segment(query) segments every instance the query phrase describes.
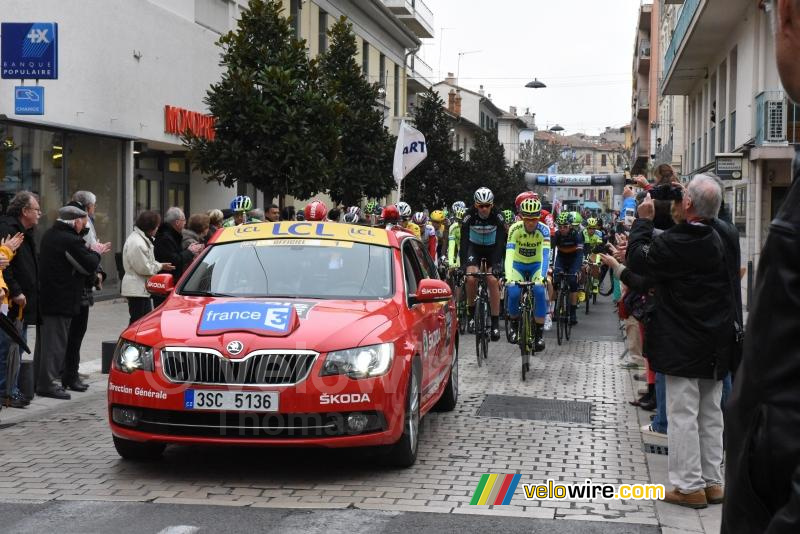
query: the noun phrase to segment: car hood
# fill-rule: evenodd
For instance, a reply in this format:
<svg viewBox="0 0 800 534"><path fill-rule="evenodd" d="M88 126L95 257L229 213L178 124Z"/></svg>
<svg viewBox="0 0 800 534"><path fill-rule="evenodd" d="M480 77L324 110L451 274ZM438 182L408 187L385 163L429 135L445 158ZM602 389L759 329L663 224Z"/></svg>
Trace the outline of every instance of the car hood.
<svg viewBox="0 0 800 534"><path fill-rule="evenodd" d="M241 357L254 350L269 349L304 349L324 352L359 346L364 338L376 329L399 315L399 308L393 300L358 301L339 300L283 299L228 299L197 297L185 297L177 295L170 298L152 314L140 322L135 337L137 342L153 346L157 344L214 348L226 355L225 349L230 342L239 341L243 345ZM264 302L294 308L286 332L257 332L250 329L236 327L203 331L204 310L238 303L249 304Z"/></svg>

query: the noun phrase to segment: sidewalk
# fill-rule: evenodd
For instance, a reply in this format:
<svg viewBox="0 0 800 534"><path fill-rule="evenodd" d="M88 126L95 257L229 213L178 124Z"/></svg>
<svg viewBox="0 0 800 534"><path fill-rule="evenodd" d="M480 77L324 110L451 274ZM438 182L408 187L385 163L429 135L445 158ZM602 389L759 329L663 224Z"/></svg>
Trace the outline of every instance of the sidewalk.
<svg viewBox="0 0 800 534"><path fill-rule="evenodd" d="M91 309L87 331L82 344L80 372L91 376L87 382L91 387L86 393L70 392L73 400L67 401L36 396L25 409L3 408L0 414L0 427L31 419L51 411L61 411L77 400L85 400L101 394L104 396L107 379L107 375L101 374L102 355L101 346L103 341L116 341L123 330L127 327L129 319L127 301L123 298L96 303ZM31 350L35 348L36 328L29 328L28 339ZM33 360L33 354L23 354L23 360Z"/></svg>

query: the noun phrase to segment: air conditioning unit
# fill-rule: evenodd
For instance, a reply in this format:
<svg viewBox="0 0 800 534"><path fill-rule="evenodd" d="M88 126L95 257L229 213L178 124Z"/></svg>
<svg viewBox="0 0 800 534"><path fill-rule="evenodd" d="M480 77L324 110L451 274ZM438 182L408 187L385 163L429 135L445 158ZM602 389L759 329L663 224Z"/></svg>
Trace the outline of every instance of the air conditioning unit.
<svg viewBox="0 0 800 534"><path fill-rule="evenodd" d="M764 117L764 141L767 143L786 143L787 112L785 99L765 100Z"/></svg>

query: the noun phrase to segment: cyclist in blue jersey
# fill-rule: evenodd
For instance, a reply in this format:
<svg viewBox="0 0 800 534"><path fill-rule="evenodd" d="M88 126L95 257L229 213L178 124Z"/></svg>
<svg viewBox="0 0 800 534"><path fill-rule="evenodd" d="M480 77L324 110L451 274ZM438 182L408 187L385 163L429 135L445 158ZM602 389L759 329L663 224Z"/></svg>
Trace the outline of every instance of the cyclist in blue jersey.
<svg viewBox="0 0 800 534"><path fill-rule="evenodd" d="M467 273L474 273L479 271L482 260L486 260L487 267L493 275L487 278L491 313L491 341L498 341L500 337L499 323L500 297L498 278L501 276L507 236L504 219L501 213L494 208L494 195L488 188L482 187L474 193L474 207L468 211L461 225L461 242L459 251L461 268L466 268ZM470 319L468 328L470 332L474 332L474 315L477 280L472 277L467 277L467 299Z"/></svg>
<svg viewBox="0 0 800 534"><path fill-rule="evenodd" d="M572 275L577 275L583 263L584 247L584 242L582 233L573 228L571 219L568 213L562 211L557 218L558 229L553 237L552 247L556 252L554 271L554 280L560 272ZM573 325L577 324L577 317L578 287L577 276L569 276L568 281L570 288L570 323Z"/></svg>

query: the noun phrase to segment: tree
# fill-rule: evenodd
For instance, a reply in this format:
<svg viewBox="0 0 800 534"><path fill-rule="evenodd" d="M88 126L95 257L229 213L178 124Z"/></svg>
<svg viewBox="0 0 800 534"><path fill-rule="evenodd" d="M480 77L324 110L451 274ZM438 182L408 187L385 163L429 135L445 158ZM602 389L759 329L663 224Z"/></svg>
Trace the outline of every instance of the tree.
<svg viewBox="0 0 800 534"><path fill-rule="evenodd" d="M308 59L305 42L296 40L288 20L281 15L282 4L281 0L250 0L247 8L241 14L237 29L221 37L217 44L222 48L221 65L225 69L219 82L211 85L204 100L215 119L215 139L204 139L188 131L182 136L194 167L225 186L231 186L240 181L252 184L270 199L279 194L290 194L304 199L325 190L339 151L337 124L338 108L319 86L316 61Z"/></svg>
<svg viewBox="0 0 800 534"><path fill-rule="evenodd" d="M496 129L482 130L476 137L474 146L470 151L469 171L466 189L462 189L461 198L471 199L475 190L481 187L488 187L494 194L496 205L503 208L513 206L515 198L520 192L527 189L518 166L510 169L505 158L504 149L499 141Z"/></svg>
<svg viewBox="0 0 800 534"><path fill-rule="evenodd" d="M557 165L557 172L563 174L569 174L581 172L583 168L583 160L576 155L570 147L546 140L536 140L535 142L527 141L520 146L519 162L523 172L546 173L553 165Z"/></svg>
<svg viewBox="0 0 800 534"><path fill-rule="evenodd" d="M330 49L319 57L319 66L321 82L326 91L342 109L338 124L339 136L342 141L340 154L329 184L329 193L334 202L348 205L356 205L362 197L380 198L390 193L395 185L392 173L394 139L384 126L383 110L375 107L379 96L379 85L367 82L356 59L357 43L351 26L343 16L329 31Z"/></svg>
<svg viewBox="0 0 800 534"><path fill-rule="evenodd" d="M438 209L449 205L456 200L463 200L459 195L460 191L459 184L464 182L466 166L459 152L451 148L452 142L450 136L451 123L444 106L444 102L438 94L431 89L419 95L414 112L415 127L426 137L427 158L403 180L402 189L403 200L409 203L414 210L431 209Z"/></svg>

